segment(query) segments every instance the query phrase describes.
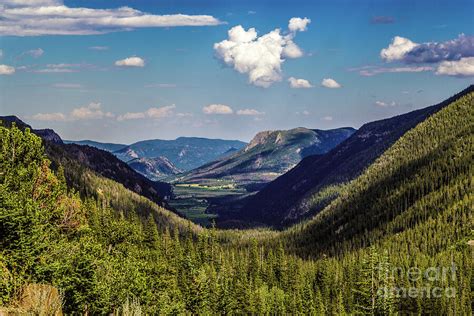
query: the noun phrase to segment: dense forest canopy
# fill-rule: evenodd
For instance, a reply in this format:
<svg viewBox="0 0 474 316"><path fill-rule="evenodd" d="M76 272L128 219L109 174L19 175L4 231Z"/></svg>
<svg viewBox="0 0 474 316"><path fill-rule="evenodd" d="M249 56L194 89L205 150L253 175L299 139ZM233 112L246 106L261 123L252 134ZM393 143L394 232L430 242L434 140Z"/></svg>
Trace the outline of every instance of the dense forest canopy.
<svg viewBox="0 0 474 316"><path fill-rule="evenodd" d="M359 177L345 186L340 196L314 218L281 233L263 230L227 231L204 229L185 220L90 170L77 176L77 185L88 185L85 189L66 184L67 164L52 171L41 139L26 129L0 127L0 307L0 311L44 313L52 314L62 309L65 313L118 314L286 314L356 314L389 315L399 313L468 315L472 313L472 243L474 239L472 214L473 196L474 93L470 93L435 114L404 135ZM62 304L25 304L26 296L48 290Z"/></svg>

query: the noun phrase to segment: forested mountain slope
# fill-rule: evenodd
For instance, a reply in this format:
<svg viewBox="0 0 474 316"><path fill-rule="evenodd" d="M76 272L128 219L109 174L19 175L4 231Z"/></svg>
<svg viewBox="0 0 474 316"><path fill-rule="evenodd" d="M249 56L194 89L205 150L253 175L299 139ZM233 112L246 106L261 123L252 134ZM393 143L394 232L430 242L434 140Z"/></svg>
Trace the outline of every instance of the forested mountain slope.
<svg viewBox="0 0 474 316"><path fill-rule="evenodd" d="M214 179L229 180L242 185L268 182L295 166L301 159L309 155L326 153L354 133L354 128L341 128L330 130L314 130L301 127L289 130L266 131L258 133L246 147L232 154L185 173L176 180L180 182L203 182Z"/></svg>
<svg viewBox="0 0 474 316"><path fill-rule="evenodd" d="M0 312L52 314L61 310L69 314L279 314L323 315L366 314L374 315L413 314L472 315L472 230L472 196L473 108L471 94L432 117L404 136L358 179L348 185L352 190L345 191L336 201L306 225L299 225L284 233L257 231L221 231L201 229L167 211L138 215L135 203L123 203L134 198L152 203L111 180L98 177L90 171L84 177L92 176L90 197L81 197L67 189L61 169L52 173L44 156L40 139L28 132L0 127L0 277ZM22 300L33 288L38 298L59 291L63 295L49 296L50 300ZM448 269L448 277L423 277L425 271ZM165 220L167 215L180 221L176 227ZM421 277L414 278L407 270L420 269Z"/></svg>
<svg viewBox="0 0 474 316"><path fill-rule="evenodd" d="M295 226L284 234L299 255L321 256L322 254L339 255L363 248L375 243L390 242L392 248L402 249L406 247L433 256L472 233L473 225L474 179L474 92L470 92L425 120L404 135L357 178L346 186L339 197L310 221Z"/></svg>
<svg viewBox="0 0 474 316"><path fill-rule="evenodd" d="M164 201L172 195L172 189L169 184L161 182L151 181L144 176L134 171L133 169L110 153L91 146L85 146L73 144L64 144L59 136L53 130L49 129L40 130L32 129L30 126L14 116L0 117L0 123L6 126L10 126L14 123L19 127L23 129L30 128L32 132L40 137L44 140L45 152L52 161L55 168L60 165L64 166L66 178L70 184L74 186L77 190L82 191L86 185L79 181L79 176L87 170L91 170L97 174L121 183L127 188L161 205L165 205Z"/></svg>
<svg viewBox="0 0 474 316"><path fill-rule="evenodd" d="M233 220L238 220L276 226L284 226L301 219L315 214L337 196L341 184L353 179L357 176L406 132L431 115L458 99L474 91L474 86L467 87L467 89L439 104L384 120L368 123L364 125L349 138L325 155L315 156L310 156L304 159L294 168L270 183L254 196L249 198L240 212L231 215ZM227 221L223 217L221 221Z"/></svg>

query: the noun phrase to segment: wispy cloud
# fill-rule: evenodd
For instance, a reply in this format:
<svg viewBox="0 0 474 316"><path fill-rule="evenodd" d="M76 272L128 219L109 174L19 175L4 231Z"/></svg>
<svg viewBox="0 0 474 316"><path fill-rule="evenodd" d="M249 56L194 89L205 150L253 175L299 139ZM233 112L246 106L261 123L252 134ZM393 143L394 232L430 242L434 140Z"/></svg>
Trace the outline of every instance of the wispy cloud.
<svg viewBox="0 0 474 316"><path fill-rule="evenodd" d="M374 104L379 107L393 107L397 106L397 103L394 101L388 102L377 100Z"/></svg>
<svg viewBox="0 0 474 316"><path fill-rule="evenodd" d="M17 68L20 71L28 72L33 73L74 73L79 72L82 70L103 70L103 69L95 65L84 63L77 64L71 63L57 63L59 64L35 65L31 65L21 66Z"/></svg>
<svg viewBox="0 0 474 316"><path fill-rule="evenodd" d="M29 57L37 58L41 57L44 53L44 50L41 48L36 48L38 49L34 49L23 52L18 58L22 58L26 56L31 56Z"/></svg>
<svg viewBox="0 0 474 316"><path fill-rule="evenodd" d="M406 66L396 67L374 66L364 66L362 67L350 68L349 71L354 71L358 72L362 76L369 77L374 76L379 74L390 73L414 73L432 71L435 69L430 66Z"/></svg>
<svg viewBox="0 0 474 316"><path fill-rule="evenodd" d="M108 50L110 48L107 46L92 46L88 48L89 50L102 51Z"/></svg>
<svg viewBox="0 0 474 316"><path fill-rule="evenodd" d="M158 15L148 13L128 7L122 7L114 9L96 9L80 7L69 7L60 0L3 0L0 9L0 35L19 36L64 35L89 35L102 34L119 31L131 30L139 28L188 26L212 26L222 24L221 20L209 15L192 15L180 14Z"/></svg>
<svg viewBox="0 0 474 316"><path fill-rule="evenodd" d="M69 114L65 114L60 112L48 113L38 113L32 116L32 119L36 120L45 121L66 121L89 120L95 120L107 118L113 118L116 116L110 112L106 112L102 110L100 102L92 102L87 105L76 108L73 109Z"/></svg>
<svg viewBox="0 0 474 316"><path fill-rule="evenodd" d="M118 121L133 120L149 118L154 119L159 119L172 116L173 114L173 110L177 107L174 105L168 105L170 106L157 107L153 107L143 112L128 112L124 114L118 116L117 119Z"/></svg>
<svg viewBox="0 0 474 316"><path fill-rule="evenodd" d="M238 115L249 116L258 116L265 115L265 112L261 112L257 110L253 109L242 109L244 110L239 110L235 113Z"/></svg>

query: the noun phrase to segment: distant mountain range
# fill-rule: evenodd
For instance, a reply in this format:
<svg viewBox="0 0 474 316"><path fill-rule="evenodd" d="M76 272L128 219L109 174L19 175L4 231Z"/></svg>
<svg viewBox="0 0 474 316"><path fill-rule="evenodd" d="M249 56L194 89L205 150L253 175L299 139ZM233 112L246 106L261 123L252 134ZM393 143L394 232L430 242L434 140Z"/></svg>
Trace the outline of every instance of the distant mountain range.
<svg viewBox="0 0 474 316"><path fill-rule="evenodd" d="M184 170L191 170L216 159L225 154L230 150L240 149L248 145L242 141L234 140L211 139L194 137L180 137L174 140L162 140L156 139L137 142L114 152L115 155L122 160L127 162L133 159L140 158L148 158L165 157L179 169Z"/></svg>
<svg viewBox="0 0 474 316"><path fill-rule="evenodd" d="M174 166L166 157L161 156L154 158L138 158L128 161L128 165L138 172L150 179L155 181L163 179L181 173L182 171Z"/></svg>
<svg viewBox="0 0 474 316"><path fill-rule="evenodd" d="M258 133L246 147L222 158L180 175L176 181L190 183L208 182L215 179L224 180L230 180L241 185L269 182L293 167L303 158L309 155L326 153L355 132L354 128L341 128L330 130L316 130L301 127L289 130L266 131Z"/></svg>
<svg viewBox="0 0 474 316"><path fill-rule="evenodd" d="M164 156L173 166L176 170L181 170L185 171L193 169L224 156L228 155L243 148L247 145L244 141L232 140L213 139L194 137L180 137L174 140L162 140L158 139L141 141L128 145L108 143L103 143L89 140L77 141L64 141L67 143L73 143L81 145L87 145L111 152L120 159L125 162L130 162L139 158L146 158L157 159ZM152 174L161 172L159 170L155 171L150 170ZM132 165L137 167L137 164Z"/></svg>
<svg viewBox="0 0 474 316"><path fill-rule="evenodd" d="M313 215L318 212L338 195L337 186L348 182L356 177L404 134L431 115L458 99L474 91L474 85L443 102L433 106L411 112L391 118L365 124L351 136L326 154L309 156L304 159L294 168L270 183L263 189L255 195L247 198L245 202L239 201L242 207L239 211L219 215L219 224L224 227L228 221L234 226L239 222L245 226L249 223L256 225L270 225L278 227L285 226Z"/></svg>
<svg viewBox="0 0 474 316"><path fill-rule="evenodd" d="M93 147L110 152L118 151L119 150L125 147L127 147L127 145L123 144L107 143L103 143L95 141L89 140L72 141L70 140L63 140L64 143L69 144L85 145Z"/></svg>

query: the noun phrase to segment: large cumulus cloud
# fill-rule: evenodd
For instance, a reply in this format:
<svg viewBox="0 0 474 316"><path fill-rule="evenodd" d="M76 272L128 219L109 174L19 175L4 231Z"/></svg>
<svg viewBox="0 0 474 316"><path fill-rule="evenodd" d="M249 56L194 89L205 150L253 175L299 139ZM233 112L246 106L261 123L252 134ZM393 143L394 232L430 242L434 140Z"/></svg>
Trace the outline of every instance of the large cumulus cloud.
<svg viewBox="0 0 474 316"><path fill-rule="evenodd" d="M289 22L289 32L284 33L278 28L270 32L259 37L255 28L250 28L246 30L240 25L231 28L228 32L228 39L222 41L214 44L214 49L218 58L222 60L225 64L233 68L240 73L247 75L249 83L262 87L268 87L275 82L282 80L282 73L281 66L285 62L285 58L298 58L304 55L302 51L294 42L293 39L298 31L305 31L311 20L307 18L292 18Z"/></svg>

